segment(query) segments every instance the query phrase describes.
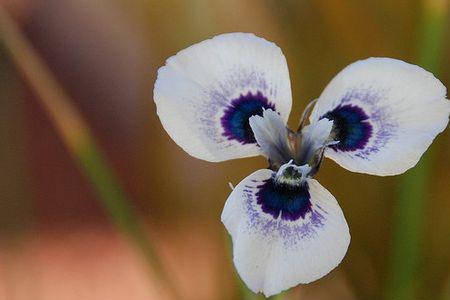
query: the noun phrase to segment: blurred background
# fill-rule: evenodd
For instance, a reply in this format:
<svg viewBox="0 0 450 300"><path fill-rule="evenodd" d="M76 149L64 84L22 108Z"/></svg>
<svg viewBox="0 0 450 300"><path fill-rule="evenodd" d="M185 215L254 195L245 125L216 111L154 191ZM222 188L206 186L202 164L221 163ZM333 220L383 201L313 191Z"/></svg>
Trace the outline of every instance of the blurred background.
<svg viewBox="0 0 450 300"><path fill-rule="evenodd" d="M260 299L242 291L230 257L228 236L220 220L221 210L229 192L228 182L237 183L254 170L266 166L263 157L215 164L194 159L182 151L168 136L159 122L151 96L157 70L169 56L190 45L220 33L237 31L252 32L278 44L283 50L289 64L294 100L290 123L294 128L306 103L317 96L336 73L352 61L372 56L387 56L419 64L433 71L446 86L450 86L449 26L446 1L392 0L277 0L190 0L1 0L2 18L11 17L1 30L17 26L16 36L29 43L26 49L14 48L14 35L3 34L0 50L0 300L131 299L171 299L170 287L166 286L141 250L139 240L148 239L177 290L179 299ZM340 202L350 227L352 240L347 256L338 268L321 280L293 289L284 295L284 299L450 299L450 133L447 129L433 144L423 165L405 175L394 177L376 177L348 172L327 159L317 178ZM110 175L96 182L97 160L79 154L90 149L92 140L77 148L77 138L70 139L80 123L88 128ZM67 97L54 96L51 86L39 92L47 75ZM41 58L41 65L28 65L28 56L19 56L25 49ZM144 235L132 234L137 223L144 228ZM48 74L32 73L41 67L48 68ZM122 201L130 206L121 213ZM116 194L119 185L126 195ZM57 103L70 102L67 107Z"/></svg>

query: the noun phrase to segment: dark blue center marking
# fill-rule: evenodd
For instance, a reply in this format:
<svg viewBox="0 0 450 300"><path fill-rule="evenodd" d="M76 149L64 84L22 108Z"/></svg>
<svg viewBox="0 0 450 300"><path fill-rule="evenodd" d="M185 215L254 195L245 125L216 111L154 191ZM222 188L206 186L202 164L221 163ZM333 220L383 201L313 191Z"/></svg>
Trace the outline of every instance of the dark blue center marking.
<svg viewBox="0 0 450 300"><path fill-rule="evenodd" d="M307 182L302 183L300 186L292 186L284 184L276 184L272 178L264 181L262 185L258 186L259 190L256 194L257 202L261 207L263 212L270 214L276 219L281 215L281 219L286 220L294 221L304 217L311 209L311 205L309 189Z"/></svg>
<svg viewBox="0 0 450 300"><path fill-rule="evenodd" d="M333 121L333 132L335 135L335 140L339 141L339 143L330 147L336 151L353 151L364 148L372 134L373 130L372 126L368 120L369 118L362 108L354 105L340 105L320 118L326 118Z"/></svg>
<svg viewBox="0 0 450 300"><path fill-rule="evenodd" d="M268 99L260 92L253 94L250 92L245 95L241 94L240 97L231 101L230 106L225 109L223 117L221 119L221 123L224 130L223 135L227 137L230 140L236 140L243 144L257 143L256 142L254 135L249 123L249 118L254 115L263 115L263 109L271 109L275 111L275 105L268 101Z"/></svg>

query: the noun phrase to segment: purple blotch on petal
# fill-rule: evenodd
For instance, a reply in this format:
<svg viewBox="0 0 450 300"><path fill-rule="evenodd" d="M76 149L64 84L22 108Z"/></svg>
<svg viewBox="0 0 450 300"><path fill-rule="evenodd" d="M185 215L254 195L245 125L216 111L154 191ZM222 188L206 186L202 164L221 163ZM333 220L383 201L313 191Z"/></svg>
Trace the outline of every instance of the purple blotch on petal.
<svg viewBox="0 0 450 300"><path fill-rule="evenodd" d="M350 104L345 105L340 105L331 111L323 115L321 118L326 118L333 121L333 132L335 135L335 140L339 141L339 143L329 147L337 151L355 151L360 149L364 149L373 133L373 128L369 121L369 118L362 108L358 106Z"/></svg>
<svg viewBox="0 0 450 300"><path fill-rule="evenodd" d="M221 124L224 130L223 135L229 139L227 140L236 140L243 144L247 144L256 143L254 135L249 123L249 118L254 115L258 115L262 116L264 109L270 109L275 110L275 105L269 101L260 91L255 94L249 92L245 95L241 94L239 98L232 100L229 106L224 110L224 114L221 118Z"/></svg>
<svg viewBox="0 0 450 300"><path fill-rule="evenodd" d="M300 218L304 218L307 213L311 211L311 207L312 205L310 199L309 187L306 181L298 186L292 186L284 184L279 184L275 183L274 178L269 178L271 179L265 180L263 184L258 186L258 191L256 195L257 202L260 206L263 212L270 214L275 220L279 217L284 220L295 221Z"/></svg>

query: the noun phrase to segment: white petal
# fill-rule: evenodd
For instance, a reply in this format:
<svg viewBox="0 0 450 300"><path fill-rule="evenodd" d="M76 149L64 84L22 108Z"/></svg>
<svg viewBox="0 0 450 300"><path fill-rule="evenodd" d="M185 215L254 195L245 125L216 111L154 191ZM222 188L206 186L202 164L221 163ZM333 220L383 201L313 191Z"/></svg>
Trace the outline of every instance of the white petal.
<svg viewBox="0 0 450 300"><path fill-rule="evenodd" d="M417 66L393 59L385 58L370 58L350 65L343 70L330 82L321 95L310 117L310 122L315 122L325 116L333 116L335 125L340 126L336 120L337 116L347 120L354 118L359 119L350 125L340 127L351 131L347 138L342 137L340 143L327 149L325 155L344 167L352 171L378 175L393 175L402 173L415 165L437 135L444 130L448 123L450 111L450 103L446 98L446 88L429 72Z"/></svg>
<svg viewBox="0 0 450 300"><path fill-rule="evenodd" d="M263 116L256 115L251 117L249 120L250 125L256 140L261 149L262 154L272 161L284 163L290 160L292 156L291 150L288 143L288 131L286 124L276 112L270 109L264 110Z"/></svg>
<svg viewBox="0 0 450 300"><path fill-rule="evenodd" d="M350 238L348 227L343 214L335 198L315 180L307 179L310 197L310 208L295 220L290 214L283 218L281 211L278 217L274 217L274 213L267 208L267 202L261 201L269 194L267 185L273 175L271 170L264 169L255 172L238 184L229 197L225 205L222 215L222 220L233 240L233 248L234 262L238 272L242 279L253 292L262 292L267 296L273 295L301 283L307 283L319 279L331 271L341 262L349 246Z"/></svg>
<svg viewBox="0 0 450 300"><path fill-rule="evenodd" d="M316 151L330 144L334 144L336 142L330 142L329 139L333 124L333 122L325 118L310 124L304 127L301 132L302 134L302 140L301 138L302 145L300 148L300 153L298 153L298 157L299 161L303 161L307 162Z"/></svg>
<svg viewBox="0 0 450 300"><path fill-rule="evenodd" d="M236 158L258 155L259 151L248 123L249 117L256 114L262 114L263 108L271 108L276 110L286 123L292 104L289 75L285 57L276 45L252 34L238 33L231 33L217 36L184 49L166 61L166 65L160 68L154 90L154 98L160 119L165 129L175 142L192 156L209 161L221 161Z"/></svg>

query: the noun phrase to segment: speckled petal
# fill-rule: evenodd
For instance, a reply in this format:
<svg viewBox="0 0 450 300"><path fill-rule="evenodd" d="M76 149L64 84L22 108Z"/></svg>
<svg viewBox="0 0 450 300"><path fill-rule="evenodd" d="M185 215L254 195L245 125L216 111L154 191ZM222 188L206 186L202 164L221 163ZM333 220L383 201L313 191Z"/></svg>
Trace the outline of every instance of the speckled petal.
<svg viewBox="0 0 450 300"><path fill-rule="evenodd" d="M274 186L273 178L274 172L267 169L257 171L246 178L237 185L227 200L222 215L222 220L233 240L233 259L238 272L242 279L253 292L263 292L267 297L302 283L308 283L324 276L336 267L342 260L348 248L350 240L349 230L343 214L335 198L314 179L306 179L303 185L294 190L288 190Z"/></svg>
<svg viewBox="0 0 450 300"><path fill-rule="evenodd" d="M446 98L446 88L429 72L417 66L398 60L386 58L371 58L353 63L340 72L328 85L318 100L310 118L312 123L324 118L333 120L334 132L339 143L331 146L326 151L324 155L332 159L345 168L352 171L378 175L394 175L402 173L415 165L437 135L445 129L448 123L450 111L450 103Z"/></svg>
<svg viewBox="0 0 450 300"><path fill-rule="evenodd" d="M289 115L292 101L289 75L285 57L276 45L252 34L238 33L229 33L220 35L187 48L166 61L166 65L160 68L154 90L154 98L162 125L175 142L192 156L209 161L218 161L258 155L260 152L249 124L249 118L254 115L262 115L264 109L271 109L277 111L285 123Z"/></svg>

